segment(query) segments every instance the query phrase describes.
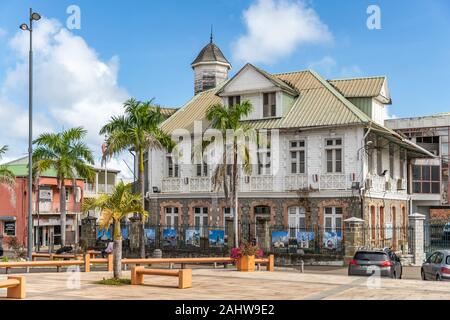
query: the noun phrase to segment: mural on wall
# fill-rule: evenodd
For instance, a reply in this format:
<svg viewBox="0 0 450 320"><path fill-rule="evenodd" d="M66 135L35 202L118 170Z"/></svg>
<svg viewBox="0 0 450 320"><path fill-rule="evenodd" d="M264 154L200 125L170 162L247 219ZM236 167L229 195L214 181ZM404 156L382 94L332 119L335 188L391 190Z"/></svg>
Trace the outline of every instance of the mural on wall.
<svg viewBox="0 0 450 320"><path fill-rule="evenodd" d="M289 235L288 231L273 231L272 234L272 246L275 248L288 248L289 242Z"/></svg>
<svg viewBox="0 0 450 320"><path fill-rule="evenodd" d="M210 246L223 246L224 244L224 240L225 234L224 230L210 230L209 233L209 242Z"/></svg>
<svg viewBox="0 0 450 320"><path fill-rule="evenodd" d="M297 239L298 247L301 248L305 248L305 249L314 247L315 234L314 232L310 232L298 231L296 237L297 235Z"/></svg>
<svg viewBox="0 0 450 320"><path fill-rule="evenodd" d="M105 241L110 240L112 240L112 226L108 229L100 229L100 227L97 231L97 240Z"/></svg>
<svg viewBox="0 0 450 320"><path fill-rule="evenodd" d="M165 228L163 230L162 245L165 246L176 246L177 244L177 230L172 228Z"/></svg>
<svg viewBox="0 0 450 320"><path fill-rule="evenodd" d="M323 242L324 246L326 249L333 250L339 249L341 246L342 239L341 232L326 232L324 233Z"/></svg>
<svg viewBox="0 0 450 320"><path fill-rule="evenodd" d="M195 229L188 229L187 228L185 238L186 236L186 244L187 246L200 247L200 231Z"/></svg>
<svg viewBox="0 0 450 320"><path fill-rule="evenodd" d="M146 245L150 246L154 246L155 244L155 240L156 238L155 233L155 229L154 228L144 229L145 233Z"/></svg>

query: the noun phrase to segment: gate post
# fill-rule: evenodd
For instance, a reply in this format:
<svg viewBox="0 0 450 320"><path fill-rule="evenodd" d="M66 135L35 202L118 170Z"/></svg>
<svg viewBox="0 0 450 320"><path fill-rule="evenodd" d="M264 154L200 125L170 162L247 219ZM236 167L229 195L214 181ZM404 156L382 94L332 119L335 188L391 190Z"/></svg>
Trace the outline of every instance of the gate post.
<svg viewBox="0 0 450 320"><path fill-rule="evenodd" d="M364 245L364 220L354 217L344 221L344 244L345 254L344 261L346 264L353 259L354 255L358 249Z"/></svg>
<svg viewBox="0 0 450 320"><path fill-rule="evenodd" d="M425 257L424 246L424 225L425 215L419 214L420 213L415 213L409 216L409 224L411 228L410 248L412 249L413 259L413 266L421 266L422 263Z"/></svg>

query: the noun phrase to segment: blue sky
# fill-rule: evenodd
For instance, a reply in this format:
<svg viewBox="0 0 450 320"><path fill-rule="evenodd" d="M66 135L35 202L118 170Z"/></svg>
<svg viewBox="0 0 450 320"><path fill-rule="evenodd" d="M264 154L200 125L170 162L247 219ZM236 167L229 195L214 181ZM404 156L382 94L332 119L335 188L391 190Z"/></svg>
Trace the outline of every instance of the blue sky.
<svg viewBox="0 0 450 320"><path fill-rule="evenodd" d="M161 105L178 107L191 98L193 91L193 76L190 64L202 47L208 42L210 25L214 25L215 41L233 65L232 75L248 61L271 72L285 72L313 67L326 78L387 75L393 100L390 114L399 118L450 111L450 62L450 2L446 0L352 0L340 1L318 0L307 1L277 0L154 1L140 0L123 1L91 0L42 0L36 1L14 0L2 0L0 5L0 122L12 123L8 115L26 112L26 102L25 35L20 35L19 24L25 21L30 5L52 23L47 25L52 38L65 27L67 6L74 4L81 8L81 29L68 31L63 40L56 38L56 44L50 40L37 50L37 61L43 62L36 72L49 73L49 68L61 76L47 75L36 84L37 132L47 129L51 130L84 123L74 113L77 107L93 110L92 100L104 106L94 116L107 118L121 108L114 104L130 96L143 100L154 98ZM255 17L267 19L261 31L254 38L269 30L284 30L273 35L278 40L289 45L273 48L267 43L263 49L249 46L256 43L248 29ZM9 134L0 139L0 145L9 144L14 156L26 152L23 136L25 131L13 136L14 130L8 129ZM373 3L381 8L381 30L369 30L366 25L367 9ZM106 77L87 72L86 77L92 82L84 84L82 70L90 69L103 70L108 76L99 89L95 85ZM309 22L290 25L288 20L275 17L289 17L297 15L313 19ZM260 1L274 5L280 11L272 16L262 8ZM71 78L71 60L80 80L68 85L64 82L67 77ZM103 100L91 92L89 88L98 94L112 95L110 99ZM51 64L56 60L66 68L62 71ZM24 118L13 125L15 130L26 122ZM311 35L300 30L303 26L312 28ZM47 52L46 48L61 50L59 55ZM68 86L72 92L65 97L64 91ZM92 133L91 142L96 145L97 141ZM96 130L95 124L85 125ZM107 104L115 105L109 111ZM67 115L58 114L57 108ZM86 56L89 63L81 61Z"/></svg>

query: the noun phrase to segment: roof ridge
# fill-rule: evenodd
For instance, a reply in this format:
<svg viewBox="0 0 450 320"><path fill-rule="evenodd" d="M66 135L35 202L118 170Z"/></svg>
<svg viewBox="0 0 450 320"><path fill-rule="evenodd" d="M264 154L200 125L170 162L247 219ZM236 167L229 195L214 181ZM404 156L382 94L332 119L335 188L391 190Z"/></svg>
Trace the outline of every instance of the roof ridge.
<svg viewBox="0 0 450 320"><path fill-rule="evenodd" d="M363 77L345 78L328 79L325 81L349 81L358 80L375 79L379 79L383 78L385 79L388 77L384 75L381 76L377 76Z"/></svg>
<svg viewBox="0 0 450 320"><path fill-rule="evenodd" d="M308 69L306 70L287 72L277 73L272 73L273 76L288 75L288 74L303 73L309 72L312 71Z"/></svg>

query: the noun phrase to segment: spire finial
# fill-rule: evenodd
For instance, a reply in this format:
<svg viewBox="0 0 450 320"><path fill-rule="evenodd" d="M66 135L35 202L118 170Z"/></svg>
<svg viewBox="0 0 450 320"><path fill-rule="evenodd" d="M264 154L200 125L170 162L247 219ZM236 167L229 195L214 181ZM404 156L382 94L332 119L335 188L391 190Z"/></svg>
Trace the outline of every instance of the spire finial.
<svg viewBox="0 0 450 320"><path fill-rule="evenodd" d="M213 25L211 25L210 41L210 43L213 43Z"/></svg>

